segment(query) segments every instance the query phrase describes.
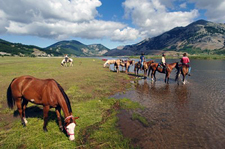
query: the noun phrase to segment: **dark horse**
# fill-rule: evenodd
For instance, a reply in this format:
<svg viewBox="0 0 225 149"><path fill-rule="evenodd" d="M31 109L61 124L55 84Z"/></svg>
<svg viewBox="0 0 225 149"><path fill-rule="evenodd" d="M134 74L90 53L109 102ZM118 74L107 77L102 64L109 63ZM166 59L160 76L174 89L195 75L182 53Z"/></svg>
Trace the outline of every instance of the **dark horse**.
<svg viewBox="0 0 225 149"><path fill-rule="evenodd" d="M178 70L175 78L175 82L176 80L178 85L179 85L179 79L181 73L183 77L183 84L185 84L185 79L187 74L188 76L189 66L184 64L180 64L178 67Z"/></svg>
<svg viewBox="0 0 225 149"><path fill-rule="evenodd" d="M23 126L26 126L27 122L25 114L25 110L28 103L29 102L40 105L43 105L44 124L43 127L44 131L47 131L48 113L50 108L55 108L60 128L63 132L63 128L61 120L61 116L60 112L62 108L64 115L65 119L64 120L65 129L68 135L70 140L74 140L75 139L74 134L74 132L76 124L75 119L79 118L78 117L74 118L72 115L72 111L69 99L68 97L61 86L53 79L47 79L43 80L35 78L31 76L20 76L22 77L15 78L13 79L8 88L7 93L7 99L8 107L12 109L16 103L18 110Z"/></svg>
<svg viewBox="0 0 225 149"><path fill-rule="evenodd" d="M166 74L165 79L165 83L167 83L168 85L169 81L170 74L175 67L177 68L178 66L178 62L174 62L176 63L167 64L166 67L166 71L164 71L164 69L160 67L161 66L157 63L152 63L149 68L148 75L149 76L151 70L152 70L151 77L152 81L156 81L156 76L155 78L156 71L161 72L159 73L164 73ZM154 80L153 78L154 75Z"/></svg>

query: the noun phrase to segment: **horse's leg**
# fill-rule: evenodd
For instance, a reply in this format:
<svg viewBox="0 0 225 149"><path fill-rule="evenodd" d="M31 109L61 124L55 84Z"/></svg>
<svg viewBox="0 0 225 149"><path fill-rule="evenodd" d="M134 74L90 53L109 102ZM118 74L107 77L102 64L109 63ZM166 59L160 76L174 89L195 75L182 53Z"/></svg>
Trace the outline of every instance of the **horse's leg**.
<svg viewBox="0 0 225 149"><path fill-rule="evenodd" d="M46 127L48 122L48 114L50 107L48 106L44 106L43 109L43 113L44 117L43 115L44 121L43 129L46 133L48 131Z"/></svg>
<svg viewBox="0 0 225 149"><path fill-rule="evenodd" d="M23 112L23 118L25 125L29 122L26 120L26 116L25 113L26 107L28 103L28 100L24 99L23 100L22 104Z"/></svg>
<svg viewBox="0 0 225 149"><path fill-rule="evenodd" d="M166 81L165 83L169 84L169 80L170 74L167 70Z"/></svg>
<svg viewBox="0 0 225 149"><path fill-rule="evenodd" d="M153 72L154 72L152 69L151 78L152 82L154 82L153 76Z"/></svg>
<svg viewBox="0 0 225 149"><path fill-rule="evenodd" d="M156 83L156 75L155 77L156 72L155 70L154 75L154 79Z"/></svg>
<svg viewBox="0 0 225 149"><path fill-rule="evenodd" d="M63 127L62 124L60 110L61 112L61 107L59 106L55 108L56 112L59 125L61 131L63 131Z"/></svg>
<svg viewBox="0 0 225 149"><path fill-rule="evenodd" d="M25 128L26 125L25 122L23 118L23 114L22 103L21 105L22 98L20 97L16 99L16 103L19 114L22 122L22 124Z"/></svg>
<svg viewBox="0 0 225 149"><path fill-rule="evenodd" d="M144 78L147 78L147 69L144 69Z"/></svg>
<svg viewBox="0 0 225 149"><path fill-rule="evenodd" d="M185 84L185 79L186 75L184 73L183 75L183 84Z"/></svg>

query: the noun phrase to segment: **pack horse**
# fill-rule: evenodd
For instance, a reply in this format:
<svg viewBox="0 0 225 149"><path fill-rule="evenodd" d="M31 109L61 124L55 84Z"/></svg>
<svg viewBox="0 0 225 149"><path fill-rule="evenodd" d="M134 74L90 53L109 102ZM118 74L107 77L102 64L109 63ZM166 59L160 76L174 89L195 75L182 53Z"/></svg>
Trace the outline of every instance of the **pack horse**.
<svg viewBox="0 0 225 149"><path fill-rule="evenodd" d="M43 117L44 121L43 130L47 132L48 113L50 108L55 108L57 116L58 121L61 131L63 131L63 129L60 112L63 111L65 119L64 120L64 127L71 141L75 139L74 132L76 124L75 119L79 118L77 117L73 117L72 112L71 105L68 97L61 86L53 79L40 79L30 76L20 76L22 77L15 78L13 79L8 88L7 93L7 99L8 107L12 109L13 109L14 105L16 104L23 126L27 126L27 122L25 114L25 110L28 103L29 102L40 105L43 105Z"/></svg>

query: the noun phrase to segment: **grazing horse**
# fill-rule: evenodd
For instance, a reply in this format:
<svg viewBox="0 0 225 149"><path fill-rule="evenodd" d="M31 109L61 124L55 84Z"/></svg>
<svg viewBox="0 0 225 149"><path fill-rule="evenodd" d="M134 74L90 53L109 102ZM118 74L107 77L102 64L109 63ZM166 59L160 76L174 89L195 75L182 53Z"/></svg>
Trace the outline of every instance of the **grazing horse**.
<svg viewBox="0 0 225 149"><path fill-rule="evenodd" d="M114 64L114 71L115 69L115 64L116 60L108 60L104 63L103 67L106 67L107 65L111 66L109 65ZM109 68L110 68L110 67L109 66Z"/></svg>
<svg viewBox="0 0 225 149"><path fill-rule="evenodd" d="M43 130L47 131L48 113L50 108L55 108L59 125L62 132L63 128L61 120L61 113L60 115L61 110L61 108L64 114L64 126L68 136L71 141L75 139L74 132L76 124L75 119L79 118L77 117L73 117L72 115L72 111L69 99L68 97L61 86L53 79L46 79L44 80L35 78L31 76L20 76L22 77L15 78L13 79L8 88L7 93L7 99L8 107L12 109L13 109L14 105L16 104L22 123L23 126L26 126L27 122L25 114L25 110L28 103L29 102L40 105L43 105L43 117L44 121Z"/></svg>
<svg viewBox="0 0 225 149"><path fill-rule="evenodd" d="M133 65L134 65L135 61L133 60L129 60L125 61L125 73L128 73L129 71L130 66Z"/></svg>
<svg viewBox="0 0 225 149"><path fill-rule="evenodd" d="M153 62L155 61L151 60L147 62L143 62L143 65L142 70L144 70L144 76L147 77L147 71L152 63L155 63ZM141 63L140 62L136 62L135 65L134 69L135 75L139 75L138 74L139 69L141 69Z"/></svg>
<svg viewBox="0 0 225 149"><path fill-rule="evenodd" d="M181 73L183 77L183 84L185 84L185 79L187 74L188 76L189 66L184 64L182 65L181 63L177 68L177 75L176 73L175 81L177 81L178 86L179 84L179 78Z"/></svg>
<svg viewBox="0 0 225 149"><path fill-rule="evenodd" d="M152 81L156 81L156 76L155 78L156 71L161 72L159 73L163 73L167 74L165 76L165 83L169 84L169 80L170 74L175 67L177 68L178 64L178 62L174 62L176 63L166 64L166 73L163 68L162 69L158 63L152 63L149 68L148 75L149 76L151 70L152 70L151 77Z"/></svg>
<svg viewBox="0 0 225 149"><path fill-rule="evenodd" d="M69 66L73 66L73 60L74 59L70 58L66 61L65 59L62 60L61 65L62 66L63 66L67 67L67 63L71 63L70 64Z"/></svg>

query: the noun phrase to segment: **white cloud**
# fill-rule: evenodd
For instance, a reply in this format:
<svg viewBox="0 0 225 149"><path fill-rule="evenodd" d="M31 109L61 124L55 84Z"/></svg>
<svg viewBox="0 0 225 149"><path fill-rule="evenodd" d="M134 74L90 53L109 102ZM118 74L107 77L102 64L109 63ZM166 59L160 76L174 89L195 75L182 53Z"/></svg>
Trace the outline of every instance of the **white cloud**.
<svg viewBox="0 0 225 149"><path fill-rule="evenodd" d="M118 29L113 32L112 40L116 41L120 41L133 40L137 39L139 35L139 31L135 29L128 27L122 30Z"/></svg>
<svg viewBox="0 0 225 149"><path fill-rule="evenodd" d="M224 23L225 21L225 1L223 0L188 0L191 2L195 3L196 7L196 8L201 9L202 9L206 10L205 16L206 16L208 20L215 22Z"/></svg>
<svg viewBox="0 0 225 149"><path fill-rule="evenodd" d="M159 0L126 0L123 4L123 5L125 9L125 17L127 18L131 17L134 24L140 28L140 32L141 32L143 36L147 37L150 36L154 36L158 35L175 27L180 26L185 26L192 22L198 15L198 10L194 9L194 10L184 12L180 11L176 11L170 12L167 10L166 6L161 4Z"/></svg>
<svg viewBox="0 0 225 149"><path fill-rule="evenodd" d="M0 34L5 32L13 34L18 34L31 35L48 38L52 38L60 40L65 39L71 37L77 37L89 39L100 39L105 37L110 39L113 35L114 31L119 30L126 30L129 36L125 36L121 38L123 41L133 39L133 33L128 33L129 31L134 32L135 29L126 29L126 25L119 22L105 21L94 19L101 14L99 14L96 8L102 5L100 1L101 0L40 0L36 1L30 0L0 0ZM119 32L117 36L124 36L119 34L123 34L125 32ZM113 40L116 38L113 36Z"/></svg>

